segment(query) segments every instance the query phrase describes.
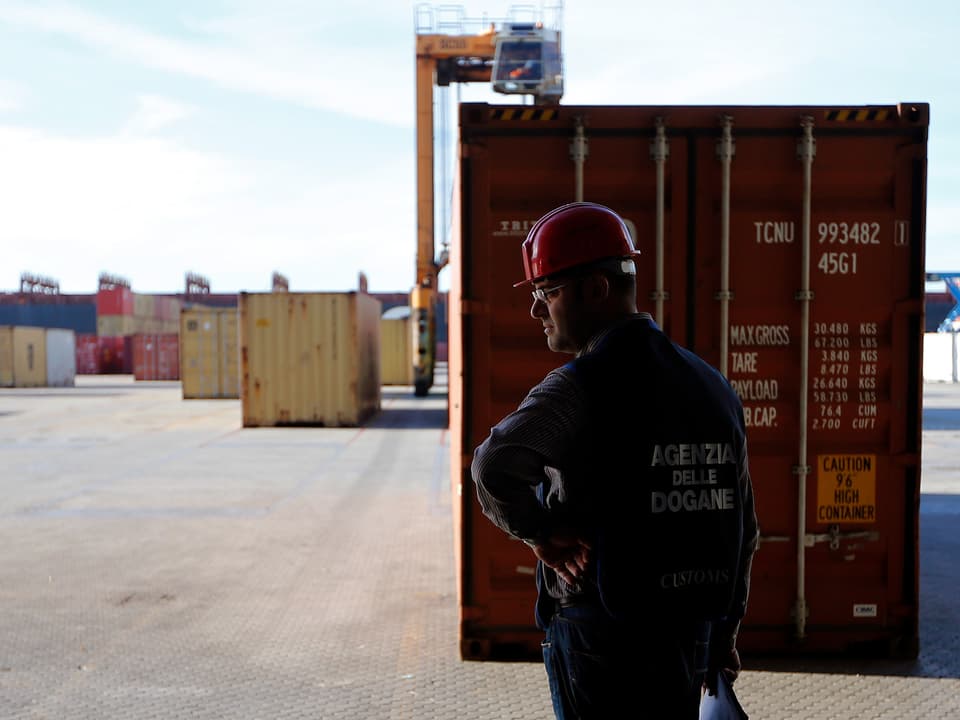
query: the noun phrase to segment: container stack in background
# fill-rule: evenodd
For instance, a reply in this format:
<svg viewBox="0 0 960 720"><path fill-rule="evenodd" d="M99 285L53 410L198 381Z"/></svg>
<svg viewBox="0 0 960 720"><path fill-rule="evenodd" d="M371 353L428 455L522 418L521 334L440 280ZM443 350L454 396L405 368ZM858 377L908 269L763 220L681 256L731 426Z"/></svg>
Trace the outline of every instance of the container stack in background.
<svg viewBox="0 0 960 720"><path fill-rule="evenodd" d="M179 380L179 315L181 302L177 297L139 293L135 293L124 279L101 275L96 304L97 311L96 366L92 361L92 339L83 337L78 344L77 361L82 370L105 374L133 374L135 380Z"/></svg>
<svg viewBox="0 0 960 720"><path fill-rule="evenodd" d="M58 282L24 273L21 277L20 292L0 294L0 327L3 327L4 347L0 363L4 363L0 386L13 387L54 386L73 386L78 369L75 348L82 336L96 338L97 309L94 295L60 294ZM71 348L69 357L63 357L66 347ZM39 354L42 350L45 365L41 366ZM45 331L44 339L40 341L40 333Z"/></svg>
<svg viewBox="0 0 960 720"><path fill-rule="evenodd" d="M181 301L175 297L134 293L134 331L132 345L134 380L141 381L176 380L180 379L179 335Z"/></svg>
<svg viewBox="0 0 960 720"><path fill-rule="evenodd" d="M135 315L134 294L129 285L118 279L114 280L101 277L96 299L97 317L97 345L98 363L97 372L101 374L130 374L133 370L133 354L132 337L135 331Z"/></svg>

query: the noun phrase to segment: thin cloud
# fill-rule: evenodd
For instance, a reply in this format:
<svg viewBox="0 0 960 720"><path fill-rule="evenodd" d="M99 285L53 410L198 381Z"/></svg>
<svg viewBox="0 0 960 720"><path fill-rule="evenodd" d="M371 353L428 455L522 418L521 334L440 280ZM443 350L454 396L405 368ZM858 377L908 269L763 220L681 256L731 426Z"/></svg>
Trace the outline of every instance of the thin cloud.
<svg viewBox="0 0 960 720"><path fill-rule="evenodd" d="M21 109L23 105L23 98L24 94L20 86L12 82L0 78L0 112L7 111L12 111Z"/></svg>
<svg viewBox="0 0 960 720"><path fill-rule="evenodd" d="M292 46L271 47L255 41L256 35L251 24L234 24L232 35L210 35L206 42L175 39L65 5L43 5L13 3L0 6L0 21L25 29L66 36L120 58L155 69L203 79L225 88L400 126L411 126L413 119L413 98L408 89L412 80L412 60L404 53L403 60L379 49L376 43L365 45L309 44L305 42Z"/></svg>
<svg viewBox="0 0 960 720"><path fill-rule="evenodd" d="M137 97L137 109L124 130L124 134L151 134L177 122L191 115L193 111L189 106L168 98L150 94L142 94Z"/></svg>

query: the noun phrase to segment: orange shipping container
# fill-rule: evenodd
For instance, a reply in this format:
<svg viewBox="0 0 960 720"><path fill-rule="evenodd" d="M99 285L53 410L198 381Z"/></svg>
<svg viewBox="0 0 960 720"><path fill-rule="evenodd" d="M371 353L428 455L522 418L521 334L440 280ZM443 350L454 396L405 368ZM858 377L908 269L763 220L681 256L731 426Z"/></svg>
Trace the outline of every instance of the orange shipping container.
<svg viewBox="0 0 960 720"><path fill-rule="evenodd" d="M241 399L244 426L314 425L319 426L358 426L381 408L379 357L381 302L365 293L280 293L241 293L239 299L241 359Z"/></svg>
<svg viewBox="0 0 960 720"><path fill-rule="evenodd" d="M449 379L455 536L461 655L478 659L518 652L538 656L541 636L533 624L533 556L526 547L503 536L480 512L468 470L473 450L502 416L515 408L529 388L568 357L551 354L529 313L530 293L510 288L522 275L519 246L537 217L560 204L581 199L607 204L625 216L643 254L638 264L639 301L673 339L699 353L731 379L744 402L762 539L754 565L752 594L739 645L744 651L844 653L871 646L881 652L914 657L918 648L918 537L926 167L928 105L916 103L896 106L844 107L575 106L544 108L463 104L460 109L459 228L451 250Z"/></svg>

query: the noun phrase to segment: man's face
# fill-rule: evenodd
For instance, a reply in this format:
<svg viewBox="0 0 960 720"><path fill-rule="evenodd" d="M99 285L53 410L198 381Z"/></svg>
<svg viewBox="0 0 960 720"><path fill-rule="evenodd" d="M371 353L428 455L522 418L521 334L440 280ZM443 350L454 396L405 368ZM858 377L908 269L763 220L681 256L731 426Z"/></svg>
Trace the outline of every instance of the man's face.
<svg viewBox="0 0 960 720"><path fill-rule="evenodd" d="M534 300L530 310L531 317L542 322L549 349L555 352L577 353L585 339L580 338L578 330L581 308L577 298L577 279L572 277L542 281L534 284Z"/></svg>

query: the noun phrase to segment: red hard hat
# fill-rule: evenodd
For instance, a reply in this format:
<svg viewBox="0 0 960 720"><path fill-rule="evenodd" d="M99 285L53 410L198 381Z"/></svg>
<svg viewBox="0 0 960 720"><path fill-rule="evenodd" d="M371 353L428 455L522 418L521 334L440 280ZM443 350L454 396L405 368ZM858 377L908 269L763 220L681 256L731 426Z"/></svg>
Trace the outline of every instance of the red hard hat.
<svg viewBox="0 0 960 720"><path fill-rule="evenodd" d="M523 262L526 279L513 285L517 287L529 284L541 278L578 266L612 258L635 258L641 254L634 247L630 234L622 218L607 206L589 202L574 202L554 209L540 218L529 232L522 246Z"/></svg>

